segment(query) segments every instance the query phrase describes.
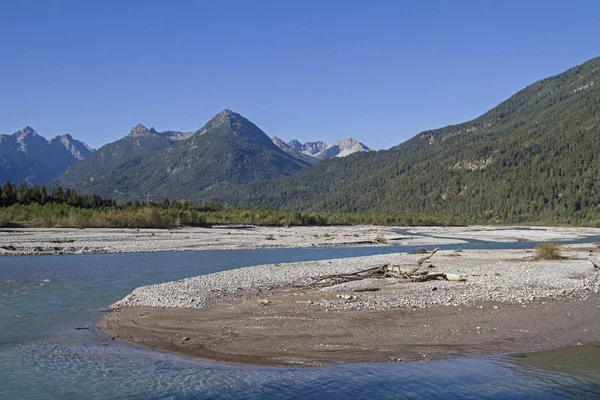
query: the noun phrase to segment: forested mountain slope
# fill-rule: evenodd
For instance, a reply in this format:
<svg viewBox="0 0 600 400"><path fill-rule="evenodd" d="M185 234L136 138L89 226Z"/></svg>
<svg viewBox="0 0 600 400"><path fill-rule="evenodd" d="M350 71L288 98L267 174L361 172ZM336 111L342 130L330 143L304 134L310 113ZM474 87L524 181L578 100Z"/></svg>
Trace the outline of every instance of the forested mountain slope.
<svg viewBox="0 0 600 400"><path fill-rule="evenodd" d="M467 222L564 222L600 220L600 158L600 58L595 58L562 74L534 83L483 115L466 123L423 132L404 143L386 151L358 153L339 159L325 160L291 177L274 181L257 183L214 196L215 200L225 200L239 204L299 210L381 212L405 212L460 216Z"/></svg>
<svg viewBox="0 0 600 400"><path fill-rule="evenodd" d="M73 188L83 193L93 193L120 199L139 199L149 195L155 198L188 199L196 202L204 199L204 191L219 193L222 189L259 180L276 178L290 175L307 166L307 163L294 157L277 147L266 134L255 125L240 115L225 109L191 136L175 142L174 137L181 138L182 134L172 135L170 131L162 133L137 125L127 137L99 149L94 157L71 167L56 181L56 185Z"/></svg>

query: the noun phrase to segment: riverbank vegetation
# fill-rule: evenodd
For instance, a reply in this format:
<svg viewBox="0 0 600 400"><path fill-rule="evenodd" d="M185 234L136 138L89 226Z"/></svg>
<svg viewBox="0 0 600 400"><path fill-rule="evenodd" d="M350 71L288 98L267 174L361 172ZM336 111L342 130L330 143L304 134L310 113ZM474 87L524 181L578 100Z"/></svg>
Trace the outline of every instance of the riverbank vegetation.
<svg viewBox="0 0 600 400"><path fill-rule="evenodd" d="M43 186L26 187L23 183L17 186L7 181L0 189L0 227L76 227L81 228L94 227L117 228L173 228L181 226L197 226L221 224L247 224L265 226L308 226L373 224L380 225L459 225L463 222L457 218L441 215L391 214L323 213L284 211L254 208L225 207L221 205L208 202L198 205L192 204L185 200L177 201L164 200L159 202L146 200L122 203L96 195L81 195L71 189L55 188L50 192Z"/></svg>
<svg viewBox="0 0 600 400"><path fill-rule="evenodd" d="M543 243L535 247L535 259L540 260L558 260L563 258L560 253L561 247L553 243Z"/></svg>

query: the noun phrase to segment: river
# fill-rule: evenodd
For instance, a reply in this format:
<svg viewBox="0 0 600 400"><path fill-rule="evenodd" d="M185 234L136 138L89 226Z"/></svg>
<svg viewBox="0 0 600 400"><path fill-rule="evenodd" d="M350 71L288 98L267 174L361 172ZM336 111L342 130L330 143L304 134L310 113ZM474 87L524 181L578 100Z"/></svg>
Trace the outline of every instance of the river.
<svg viewBox="0 0 600 400"><path fill-rule="evenodd" d="M0 399L172 399L305 398L309 399L364 398L430 398L434 399L531 398L600 398L600 349L591 346L523 356L493 356L420 363L334 365L327 368L276 368L221 364L168 353L156 352L113 341L94 330L94 322L109 305L139 286L252 265L362 256L411 250L415 247L382 247L240 250L166 253L11 257L0 258ZM473 243L442 247L447 248L531 248L533 243Z"/></svg>

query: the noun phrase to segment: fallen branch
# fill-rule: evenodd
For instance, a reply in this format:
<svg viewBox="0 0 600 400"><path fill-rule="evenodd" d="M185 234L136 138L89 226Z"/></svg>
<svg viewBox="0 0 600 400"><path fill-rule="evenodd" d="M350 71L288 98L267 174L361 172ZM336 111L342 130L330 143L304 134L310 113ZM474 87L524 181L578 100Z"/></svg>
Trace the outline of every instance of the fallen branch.
<svg viewBox="0 0 600 400"><path fill-rule="evenodd" d="M351 273L335 274L321 277L306 285L300 285L295 287L308 287L310 288L331 286L337 284L360 280L371 277L383 277L388 264L384 264Z"/></svg>
<svg viewBox="0 0 600 400"><path fill-rule="evenodd" d="M465 280L453 274L437 273L439 272L432 273L427 271L420 273L417 271L422 267L424 262L430 259L440 248L436 248L426 256L417 260L417 266L412 270L408 272L401 270L399 266L395 265L384 264L370 267L362 270L350 273L334 274L320 277L307 284L297 285L295 287L311 288L324 287L371 278L388 278L390 277L402 279L408 279L414 282L424 282L430 280L440 279L447 280Z"/></svg>

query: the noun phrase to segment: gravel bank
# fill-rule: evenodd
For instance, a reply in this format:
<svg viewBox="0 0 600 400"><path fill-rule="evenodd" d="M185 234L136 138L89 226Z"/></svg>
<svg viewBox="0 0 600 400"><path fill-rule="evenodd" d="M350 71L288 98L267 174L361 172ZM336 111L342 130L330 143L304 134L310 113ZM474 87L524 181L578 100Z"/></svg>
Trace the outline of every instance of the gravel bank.
<svg viewBox="0 0 600 400"><path fill-rule="evenodd" d="M149 252L217 250L271 248L299 248L322 247L404 245L432 245L461 243L460 240L445 238L440 239L421 236L409 236L400 234L397 227L363 226L337 226L333 227L258 227L238 228L226 227L204 228L186 228L169 230L147 229L64 229L60 228L44 229L35 228L27 229L0 229L0 255L44 255Z"/></svg>
<svg viewBox="0 0 600 400"><path fill-rule="evenodd" d="M374 279L336 285L316 290L326 293L349 293L359 289L360 294L353 294L351 299L340 298L318 301L321 306L338 310L366 309L381 310L398 307L428 307L438 305L452 306L471 305L487 301L524 304L536 299L583 298L600 290L598 275L588 258L598 261L581 249L562 252L566 259L551 261L532 261L532 251L439 251L429 261L425 269L460 275L466 278L465 282L436 281L412 283L396 278ZM137 306L158 307L201 308L240 297L251 297L267 291L306 284L317 278L332 274L349 273L380 264L400 265L401 269L410 270L423 255L394 254L311 262L263 265L227 271L171 282L137 288L123 300L113 304L112 308Z"/></svg>
<svg viewBox="0 0 600 400"><path fill-rule="evenodd" d="M410 246L430 246L465 243L464 238L504 242L552 240L556 241L577 239L585 236L600 235L600 229L586 228L532 228L528 229L512 227L409 227L359 226L334 226L330 227L248 227L244 229L229 227L201 228L185 228L169 230L141 229L65 229L58 228L44 229L35 228L27 229L0 229L0 255L45 255L180 251L218 250L270 248L299 248L322 247L403 245ZM402 234L406 230L410 234Z"/></svg>

